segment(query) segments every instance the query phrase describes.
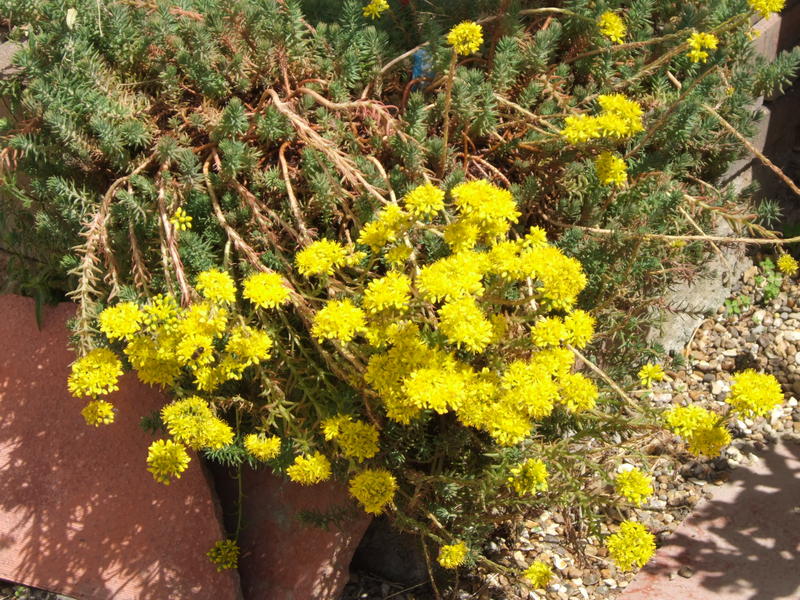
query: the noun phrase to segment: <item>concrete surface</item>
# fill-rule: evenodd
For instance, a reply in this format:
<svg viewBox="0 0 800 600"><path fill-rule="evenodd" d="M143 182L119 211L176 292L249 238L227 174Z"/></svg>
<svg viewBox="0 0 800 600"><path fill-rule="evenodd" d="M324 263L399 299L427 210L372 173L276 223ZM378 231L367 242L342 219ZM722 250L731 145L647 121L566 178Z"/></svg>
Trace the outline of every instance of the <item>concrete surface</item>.
<svg viewBox="0 0 800 600"><path fill-rule="evenodd" d="M658 551L654 558L637 576L619 600L797 600L800 596L800 452L798 442L786 442L766 450L758 462L750 467L736 469L727 483L713 489L713 498L699 504L695 509Z"/></svg>
<svg viewBox="0 0 800 600"><path fill-rule="evenodd" d="M32 299L6 295L0 297L0 539L0 578L60 593L79 599L108 600L236 599L241 596L236 572L217 573L204 554L223 534L219 512L205 471L195 459L181 478L168 487L155 482L144 464L148 446L154 438L139 427L139 418L159 408L165 400L158 392L137 382L130 374L125 376L119 390L110 397L119 410L114 424L100 428L86 427L80 412L84 402L70 397L65 383L74 355L67 348L68 333L65 324L75 311L71 303L44 309L42 331L37 330Z"/></svg>

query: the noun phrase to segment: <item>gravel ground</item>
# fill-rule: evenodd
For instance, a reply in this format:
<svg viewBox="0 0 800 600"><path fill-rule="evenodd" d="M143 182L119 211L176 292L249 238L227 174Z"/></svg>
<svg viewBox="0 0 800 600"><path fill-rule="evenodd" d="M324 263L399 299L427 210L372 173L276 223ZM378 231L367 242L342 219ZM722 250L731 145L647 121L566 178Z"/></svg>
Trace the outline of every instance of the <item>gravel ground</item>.
<svg viewBox="0 0 800 600"><path fill-rule="evenodd" d="M736 466L748 464L768 445L780 437L800 439L800 295L800 283L786 280L779 294L772 300L764 299L763 284L757 284L758 268L752 267L733 288L732 299L748 296L752 301L750 306L733 315L726 305L702 323L686 350L686 364L679 369L667 370L668 379L654 386L653 401L665 404L694 402L721 413L727 406L724 402L734 372L749 368L766 371L775 375L784 387L786 402L766 418L738 420L730 427L734 440L721 457L711 460L697 460L685 453L681 441L665 435L659 450L665 458L657 462L653 471L655 495L639 509L623 509L608 518L600 527L601 534L613 533L622 519L634 518L644 523L659 541L665 540L702 498L710 496L713 486L722 485ZM556 575L547 590L533 591L500 575L478 572L462 582L454 597L460 600L602 600L617 598L636 574L619 572L607 557L601 541L594 537L583 538L578 545L583 552L574 552L574 529L561 514L545 512L518 522L515 527L491 540L486 553L488 558L511 567L524 568L538 558L553 565ZM365 599L427 600L433 597L428 586L405 590L401 586L362 574L355 574L341 600Z"/></svg>

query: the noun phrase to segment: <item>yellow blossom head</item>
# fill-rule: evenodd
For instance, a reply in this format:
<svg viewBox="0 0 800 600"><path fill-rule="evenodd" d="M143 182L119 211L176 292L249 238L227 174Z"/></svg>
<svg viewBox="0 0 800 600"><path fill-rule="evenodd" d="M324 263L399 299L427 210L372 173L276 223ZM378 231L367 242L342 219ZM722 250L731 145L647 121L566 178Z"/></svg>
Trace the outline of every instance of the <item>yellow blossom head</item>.
<svg viewBox="0 0 800 600"><path fill-rule="evenodd" d="M610 40L615 43L620 44L624 43L624 38L627 31L626 27L621 17L610 11L606 11L597 18L597 25L600 32Z"/></svg>
<svg viewBox="0 0 800 600"><path fill-rule="evenodd" d="M447 41L453 48L456 53L462 55L469 55L477 52L483 42L483 31L482 26L477 23L470 21L464 21L451 29L447 36Z"/></svg>
<svg viewBox="0 0 800 600"><path fill-rule="evenodd" d="M118 380L122 373L122 363L113 351L107 348L97 348L75 361L71 367L71 372L68 379L68 388L71 394L76 397L93 397L108 394L118 389Z"/></svg>
<svg viewBox="0 0 800 600"><path fill-rule="evenodd" d="M794 276L798 271L798 262L791 254L784 253L778 258L777 263L778 270L782 273L788 276Z"/></svg>
<svg viewBox="0 0 800 600"><path fill-rule="evenodd" d="M87 425L93 426L97 426L109 424L113 423L115 416L113 404L103 400L92 400L82 409L81 413L84 418Z"/></svg>
<svg viewBox="0 0 800 600"><path fill-rule="evenodd" d="M123 302L105 309L99 314L99 329L111 340L120 339L129 340L140 330L140 326L145 317L145 315L134 302Z"/></svg>
<svg viewBox="0 0 800 600"><path fill-rule="evenodd" d="M180 478L182 473L188 466L190 458L183 445L172 440L157 440L151 444L148 450L147 463L148 469L152 474L155 480L166 485L171 483L172 478Z"/></svg>
<svg viewBox="0 0 800 600"><path fill-rule="evenodd" d="M780 385L776 378L770 374L759 373L752 369L748 369L734 375L729 396L725 400L736 413L744 417L764 416L777 406L783 402L783 393Z"/></svg>
<svg viewBox="0 0 800 600"><path fill-rule="evenodd" d="M261 308L275 308L287 302L290 295L290 289L283 284L283 279L278 273L256 273L244 279L243 288L243 297Z"/></svg>
<svg viewBox="0 0 800 600"><path fill-rule="evenodd" d="M393 500L397 487L396 479L390 472L384 469L366 469L351 479L349 485L349 490L352 496L362 504L366 512L375 515L380 514Z"/></svg>
<svg viewBox="0 0 800 600"><path fill-rule="evenodd" d="M329 479L331 475L331 466L329 461L324 455L319 452L315 452L309 456L300 456L296 457L294 462L287 470L287 474L291 480L302 485L313 485Z"/></svg>
<svg viewBox="0 0 800 600"><path fill-rule="evenodd" d="M236 291L236 287L232 277L227 273L218 269L212 269L201 272L198 276L196 286L197 290L207 299L216 302L220 302L231 303L235 301Z"/></svg>
<svg viewBox="0 0 800 600"><path fill-rule="evenodd" d="M762 18L768 18L773 13L778 13L782 11L785 5L785 0L748 0L748 3L753 10L761 14Z"/></svg>
<svg viewBox="0 0 800 600"><path fill-rule="evenodd" d="M212 563L217 566L217 571L221 571L229 569L236 569L238 565L238 561L240 550L236 541L231 539L217 541L212 548L207 552L207 556Z"/></svg>
<svg viewBox="0 0 800 600"><path fill-rule="evenodd" d="M441 546L437 560L442 567L450 569L454 569L463 564L465 561L468 554L468 548L464 542L457 542L459 543Z"/></svg>
<svg viewBox="0 0 800 600"><path fill-rule="evenodd" d="M609 555L620 569L626 571L636 567L641 567L651 558L655 551L655 537L647 531L642 524L634 521L624 521L620 526L618 532L608 537L606 545Z"/></svg>
<svg viewBox="0 0 800 600"><path fill-rule="evenodd" d="M610 152L603 152L595 159L594 163L597 175L601 183L605 185L624 186L627 181L627 173L626 164L623 158Z"/></svg>
<svg viewBox="0 0 800 600"><path fill-rule="evenodd" d="M275 436L266 436L258 434L249 434L244 437L243 443L246 451L257 460L262 462L270 460L276 457L280 453L281 445L281 441L279 437Z"/></svg>
<svg viewBox="0 0 800 600"><path fill-rule="evenodd" d="M630 468L619 472L615 480L615 491L621 496L627 499L634 505L639 506L654 492L652 485L652 478L643 473L640 469L634 468Z"/></svg>
<svg viewBox="0 0 800 600"><path fill-rule="evenodd" d="M531 586L536 589L542 589L546 588L553 576L552 568L544 562L537 560L528 567L522 574L525 579L529 581Z"/></svg>

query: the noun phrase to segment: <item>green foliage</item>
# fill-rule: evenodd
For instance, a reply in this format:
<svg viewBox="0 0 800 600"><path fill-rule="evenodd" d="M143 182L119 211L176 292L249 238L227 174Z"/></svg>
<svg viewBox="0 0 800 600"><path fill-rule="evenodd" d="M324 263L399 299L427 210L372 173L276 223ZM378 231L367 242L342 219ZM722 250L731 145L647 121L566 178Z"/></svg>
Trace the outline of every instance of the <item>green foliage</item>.
<svg viewBox="0 0 800 600"><path fill-rule="evenodd" d="M763 302L770 302L776 298L780 292L781 286L783 282L783 275L778 271L774 262L770 259L766 257L759 265L762 274L755 276L755 286L761 290L762 298Z"/></svg>
<svg viewBox="0 0 800 600"><path fill-rule="evenodd" d="M752 304L752 299L749 295L741 294L733 298L726 299L724 303L727 316L736 316L740 315L748 309L749 309Z"/></svg>

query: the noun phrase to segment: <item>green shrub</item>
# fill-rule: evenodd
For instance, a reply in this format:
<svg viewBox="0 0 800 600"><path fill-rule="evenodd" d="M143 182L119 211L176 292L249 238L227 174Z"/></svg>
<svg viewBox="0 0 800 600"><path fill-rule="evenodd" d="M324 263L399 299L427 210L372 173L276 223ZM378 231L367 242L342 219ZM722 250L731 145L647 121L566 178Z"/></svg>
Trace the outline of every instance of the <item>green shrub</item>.
<svg viewBox="0 0 800 600"><path fill-rule="evenodd" d="M753 98L790 80L800 56L788 54L770 66L754 55L747 36L751 11L743 0L704 3L640 0L621 7L578 0L532 9L524 2L482 2L370 3L379 18L369 21L359 1L187 0L179 4L79 0L69 9L54 0L0 0L0 8L25 46L14 59L20 70L1 85L18 118L0 139L3 164L3 235L11 240L26 236L36 260L16 263L13 274L26 286L42 280L80 303L73 327L79 353L70 381L73 394L91 399L83 414L93 426L113 422L114 408L105 398L123 369L132 367L143 381L165 387L176 399L146 423L172 437L153 443L147 465L165 483L187 468L190 447L233 467L262 462L304 484L349 477L351 491L371 513L389 509L398 526L425 534L443 545L440 562L448 567L480 559L480 543L497 524L532 506L581 507L589 532L608 504L641 501L649 485L646 474L616 478L616 492L604 488L620 461L649 462L644 451L659 419L646 390L625 393L595 362L623 381L654 354L640 341L660 295L677 274L695 271L706 255L704 243L682 238L722 216L743 233L765 230L738 210L749 198L711 184L743 150L739 137L754 130ZM677 413L669 423L699 453L715 454L728 439L718 416ZM633 523L608 544L625 569L647 559L627 549L648 536ZM222 566L235 566L228 543L209 554ZM537 565L527 576L541 583L544 572ZM482 24L453 25L461 18L481 19ZM595 320L602 325L585 351Z"/></svg>

